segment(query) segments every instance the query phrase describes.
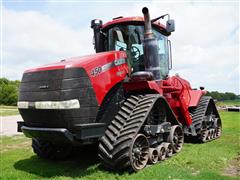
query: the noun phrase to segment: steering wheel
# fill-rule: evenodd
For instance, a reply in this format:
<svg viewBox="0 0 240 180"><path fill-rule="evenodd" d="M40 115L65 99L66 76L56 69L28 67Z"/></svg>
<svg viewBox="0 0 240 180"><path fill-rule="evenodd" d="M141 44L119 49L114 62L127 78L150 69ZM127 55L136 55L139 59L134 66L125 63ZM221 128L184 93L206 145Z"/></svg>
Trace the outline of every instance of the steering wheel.
<svg viewBox="0 0 240 180"><path fill-rule="evenodd" d="M131 51L133 59L134 62L138 62L139 60L139 58L141 54L140 50L135 46L132 46L131 49Z"/></svg>

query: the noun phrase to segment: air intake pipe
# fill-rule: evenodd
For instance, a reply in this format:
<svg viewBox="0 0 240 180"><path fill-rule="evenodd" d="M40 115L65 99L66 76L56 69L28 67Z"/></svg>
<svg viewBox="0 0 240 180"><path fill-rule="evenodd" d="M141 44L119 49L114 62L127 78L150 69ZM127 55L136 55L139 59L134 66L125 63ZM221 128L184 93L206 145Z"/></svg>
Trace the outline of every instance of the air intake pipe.
<svg viewBox="0 0 240 180"><path fill-rule="evenodd" d="M157 80L161 79L160 68L160 57L158 51L158 43L152 31L151 21L149 12L147 7L144 7L142 10L144 16L144 20L145 28L143 44L144 50L144 60L145 70L152 73L155 80Z"/></svg>
<svg viewBox="0 0 240 180"><path fill-rule="evenodd" d="M94 41L95 49L96 53L101 52L105 51L104 50L103 38L102 34L101 33L102 20L98 19L95 19L91 21L91 28L93 29L94 35Z"/></svg>

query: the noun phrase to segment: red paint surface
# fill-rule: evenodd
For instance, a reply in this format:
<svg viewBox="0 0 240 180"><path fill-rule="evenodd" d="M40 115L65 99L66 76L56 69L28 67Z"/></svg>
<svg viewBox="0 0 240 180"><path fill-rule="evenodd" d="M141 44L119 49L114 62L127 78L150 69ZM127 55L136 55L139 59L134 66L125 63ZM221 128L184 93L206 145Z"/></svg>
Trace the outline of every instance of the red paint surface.
<svg viewBox="0 0 240 180"><path fill-rule="evenodd" d="M199 102L201 97L205 94L205 92L201 90L191 90L190 93L191 98L190 103L190 105L188 106L192 107L197 106Z"/></svg>
<svg viewBox="0 0 240 180"><path fill-rule="evenodd" d="M78 57L67 59L64 61L41 66L36 68L26 70L25 72L30 72L41 71L57 69L72 68L76 67L74 68L80 67L85 69L90 79L98 101L99 105L101 104L105 96L110 90L112 87L124 79L129 71L128 67L126 63L109 69L109 71L103 72L99 74L96 76L91 76L91 72L94 68L105 65L105 64L110 63L117 59L124 58L126 58L126 53L121 51L111 51L109 52L99 53L87 56L82 57ZM121 72L121 74L117 74L117 72Z"/></svg>
<svg viewBox="0 0 240 180"><path fill-rule="evenodd" d="M148 89L151 89L153 93L158 93L165 97L170 106L174 112L177 118L181 123L186 125L188 126L192 124L192 120L189 113L189 107L196 106L199 102L200 99L203 94L205 94L205 91L197 90L192 90L192 89L188 81L176 76L171 76L173 77L169 77L167 80L157 81L148 81L134 82L124 83L124 87L127 91L131 92L132 91L143 91L143 92Z"/></svg>
<svg viewBox="0 0 240 180"><path fill-rule="evenodd" d="M103 29L109 26L116 24L131 22L131 23L136 22L144 22L144 18L139 16L134 16L136 17L126 17L115 19L104 24L102 26ZM162 24L158 22L160 21L155 21L157 22L152 23L156 26L162 29L165 29L165 26Z"/></svg>

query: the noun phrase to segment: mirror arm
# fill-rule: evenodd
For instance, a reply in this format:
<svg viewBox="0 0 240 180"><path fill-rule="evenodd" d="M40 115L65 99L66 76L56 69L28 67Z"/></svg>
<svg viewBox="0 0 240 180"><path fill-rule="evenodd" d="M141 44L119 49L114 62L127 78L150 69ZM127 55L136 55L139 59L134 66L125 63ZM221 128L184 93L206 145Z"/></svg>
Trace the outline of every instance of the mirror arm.
<svg viewBox="0 0 240 180"><path fill-rule="evenodd" d="M170 15L168 14L164 14L166 15L163 15L154 19L151 20L151 23L153 23L158 20L161 19L162 19L166 16L168 16L168 21L170 19Z"/></svg>

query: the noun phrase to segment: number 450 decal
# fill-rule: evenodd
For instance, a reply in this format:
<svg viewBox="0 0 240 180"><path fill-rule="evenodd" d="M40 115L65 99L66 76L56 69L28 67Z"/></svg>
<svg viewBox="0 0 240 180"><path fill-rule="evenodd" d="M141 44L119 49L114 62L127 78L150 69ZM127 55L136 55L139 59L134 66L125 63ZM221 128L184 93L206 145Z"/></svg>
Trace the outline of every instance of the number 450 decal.
<svg viewBox="0 0 240 180"><path fill-rule="evenodd" d="M102 67L97 67L91 70L91 76L96 76L102 72Z"/></svg>

